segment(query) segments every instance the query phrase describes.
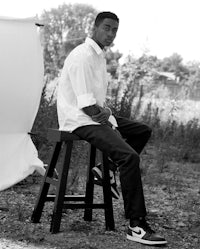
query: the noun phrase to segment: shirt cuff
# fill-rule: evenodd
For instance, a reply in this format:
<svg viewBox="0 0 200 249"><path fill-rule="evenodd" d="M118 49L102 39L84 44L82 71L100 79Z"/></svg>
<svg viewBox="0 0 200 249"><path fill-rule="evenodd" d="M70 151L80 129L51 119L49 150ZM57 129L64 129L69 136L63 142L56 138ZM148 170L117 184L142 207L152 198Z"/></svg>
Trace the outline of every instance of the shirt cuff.
<svg viewBox="0 0 200 249"><path fill-rule="evenodd" d="M92 93L88 93L88 94L79 95L77 98L78 103L78 107L81 109L85 107L90 106L96 104L96 102L95 98L94 98Z"/></svg>
<svg viewBox="0 0 200 249"><path fill-rule="evenodd" d="M108 120L114 127L118 127L117 121L116 120L114 116L112 115L111 114Z"/></svg>
<svg viewBox="0 0 200 249"><path fill-rule="evenodd" d="M111 116L112 114L112 112L110 108L109 107L105 107L105 110L106 108L109 112Z"/></svg>

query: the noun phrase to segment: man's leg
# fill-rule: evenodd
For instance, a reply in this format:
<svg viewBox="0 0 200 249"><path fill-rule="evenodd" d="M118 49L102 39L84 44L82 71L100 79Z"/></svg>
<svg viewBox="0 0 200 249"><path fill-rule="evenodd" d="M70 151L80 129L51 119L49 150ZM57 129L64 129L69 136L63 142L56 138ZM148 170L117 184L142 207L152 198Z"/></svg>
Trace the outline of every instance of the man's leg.
<svg viewBox="0 0 200 249"><path fill-rule="evenodd" d="M139 155L143 149L148 141L151 135L152 130L151 129L150 127L143 123L133 121L122 117L117 116L114 118L116 118L118 125L118 129L124 139L126 139L126 141Z"/></svg>
<svg viewBox="0 0 200 249"><path fill-rule="evenodd" d="M73 132L85 140L94 145L103 152L111 158L119 167L121 187L124 200L125 214L127 218L146 217L146 210L145 205L142 185L139 164L140 159L138 153L121 137L111 128L105 125L90 125L78 128Z"/></svg>
<svg viewBox="0 0 200 249"><path fill-rule="evenodd" d="M150 127L145 124L139 122L135 122L125 118L120 117L116 117L118 125L118 129L123 137L130 146L139 154L141 153L144 147L148 141L151 135L152 131ZM164 245L168 242L166 240L158 235L152 230L148 224L145 219L145 217L140 217L139 219L133 215L130 220L130 225L128 229L127 236L128 239L133 241L142 243L148 245ZM124 191L122 187L122 192L126 192L123 194L124 198L124 204L127 200L126 199L126 195L128 195L125 190ZM124 206L128 206L128 204Z"/></svg>
<svg viewBox="0 0 200 249"><path fill-rule="evenodd" d="M139 164L139 155L129 144L125 142L123 138L116 133L113 129L107 126L103 125L91 125L89 126L85 126L77 129L73 132L95 146L110 157L117 164L119 168L121 185L124 201L125 211L126 217L130 219L130 225L128 228L127 239L148 245L162 245L167 243L165 239L159 236L150 228L145 219L146 211L142 185ZM141 149L141 145L137 147Z"/></svg>
<svg viewBox="0 0 200 249"><path fill-rule="evenodd" d="M139 154L140 154L149 139L151 135L151 128L144 124L139 122L135 122L123 117L116 116L115 118L116 118L118 125L117 129L129 145ZM130 206L128 199L129 192L126 188L122 187L122 193L124 200L124 205L126 218L129 218L129 204ZM139 194L138 198L143 198L143 195ZM137 180L141 182L141 177ZM131 215L132 218L134 218L134 215ZM142 183L139 184L142 185ZM121 173L120 176L121 178Z"/></svg>

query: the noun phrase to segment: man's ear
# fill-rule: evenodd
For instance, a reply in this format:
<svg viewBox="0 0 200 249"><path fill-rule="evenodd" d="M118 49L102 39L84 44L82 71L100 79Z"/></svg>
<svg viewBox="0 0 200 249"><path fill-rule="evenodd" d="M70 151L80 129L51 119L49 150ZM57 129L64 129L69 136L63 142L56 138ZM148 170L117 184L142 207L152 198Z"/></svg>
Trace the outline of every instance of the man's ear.
<svg viewBox="0 0 200 249"><path fill-rule="evenodd" d="M92 33L94 34L96 30L96 26L94 24L92 28Z"/></svg>
<svg viewBox="0 0 200 249"><path fill-rule="evenodd" d="M91 37L94 38L96 33L96 26L94 24L91 31Z"/></svg>

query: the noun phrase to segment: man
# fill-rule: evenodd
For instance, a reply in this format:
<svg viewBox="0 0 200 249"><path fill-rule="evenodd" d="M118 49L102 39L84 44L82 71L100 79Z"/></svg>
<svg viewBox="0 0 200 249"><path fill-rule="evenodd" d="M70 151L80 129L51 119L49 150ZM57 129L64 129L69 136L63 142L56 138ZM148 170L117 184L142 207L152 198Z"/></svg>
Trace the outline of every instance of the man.
<svg viewBox="0 0 200 249"><path fill-rule="evenodd" d="M92 38L86 38L86 42L78 46L70 53L66 59L62 72L58 89L58 96L57 101L59 125L61 130L65 130L73 132L83 139L94 145L99 149L107 154L110 159L117 165L119 170L122 193L126 218L130 220L127 235L127 239L149 245L161 245L167 243L165 239L160 237L150 228L145 219L146 211L142 184L139 165L140 160L139 155L151 135L151 129L146 125L120 117L113 117L110 109L104 106L106 96L107 84L107 79L106 64L103 51L104 47L111 45L117 33L119 24L119 19L114 13L108 12L100 12L95 19Z"/></svg>

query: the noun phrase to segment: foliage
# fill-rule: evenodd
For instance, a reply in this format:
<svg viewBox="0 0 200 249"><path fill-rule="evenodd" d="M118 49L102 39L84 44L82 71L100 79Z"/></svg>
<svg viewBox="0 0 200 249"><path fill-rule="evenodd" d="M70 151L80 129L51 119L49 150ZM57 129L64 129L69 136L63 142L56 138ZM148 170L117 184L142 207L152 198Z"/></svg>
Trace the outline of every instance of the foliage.
<svg viewBox="0 0 200 249"><path fill-rule="evenodd" d="M152 141L157 148L158 153L156 157L157 159L157 163L162 171L165 165L168 160L178 160L196 162L200 162L200 156L198 156L200 148L200 120L195 118L186 123L177 122L176 116L182 107L179 99L170 100L169 91L165 91L165 87L159 79L156 72L162 70L168 70L180 77L180 81L176 81L181 85L182 93L179 89L179 97L185 98L185 91L188 88L183 88L182 85L188 85L191 91L194 84L198 87L199 77L199 64L194 63L189 66L183 66L181 57L175 54L169 58L165 58L163 61L151 56L144 55L138 59L129 56L126 62L118 68L117 78L111 77L109 84L108 99L107 101L112 109L113 113L133 119L137 119L150 125L153 130ZM157 97L165 98L163 101L170 103L171 109L168 110L167 118L165 121L161 120L162 105L155 107L152 101L159 88L161 92ZM149 102L145 108L143 106L144 100L149 97ZM189 82L191 79L193 83Z"/></svg>
<svg viewBox="0 0 200 249"><path fill-rule="evenodd" d="M124 219L123 202L122 196L119 200L113 200L113 205L116 231L105 231L105 220L103 211L97 209L93 211L93 220L89 222L84 221L83 217L84 213L84 209L63 211L61 225L61 232L57 234L51 234L49 230L53 211L53 203L46 201L40 223L31 223L30 218L38 196L39 188L38 182L28 182L29 177L26 182L21 183L0 193L0 248L31 249L41 248L50 249L54 248L57 249L79 249L77 248L92 249L108 248L113 249L129 248L136 249L147 249L150 247L132 242L126 239L128 221ZM185 163L187 164L169 162L162 173L156 169L152 160L148 172L143 180L146 205L148 209L148 221L153 229L165 237L168 241L168 248L173 249L186 249L190 248L195 249L199 249L200 242L199 233L200 226L199 217L200 213L199 206L200 202L199 197L200 170L197 164ZM94 192L94 203L102 203L102 187L95 185ZM145 163L149 163L148 158L153 156L156 151L155 148L148 147ZM81 183L76 191L82 195L84 190ZM85 177L81 180L85 183ZM42 180L38 176L37 180ZM55 187L52 192L55 193Z"/></svg>
<svg viewBox="0 0 200 249"><path fill-rule="evenodd" d="M44 51L45 74L49 74L53 80L58 74L60 68L61 69L63 65L64 59L71 50L76 46L82 42L91 31L94 18L96 14L96 10L92 6L84 4L64 4L56 8L54 8L49 11L44 11L41 18L45 26L41 35L42 36Z"/></svg>
<svg viewBox="0 0 200 249"><path fill-rule="evenodd" d="M154 84L154 80L155 74L153 69L158 67L159 63L156 57L147 57L145 55L138 59L135 59L130 56L128 57L126 62L118 68L118 74L117 72L118 77L117 79L113 78L110 80L109 85L110 92L108 96L108 104L112 109L115 114L127 117L128 118L137 116L137 113L140 108L140 102L144 94L144 90L146 92L150 91ZM138 98L139 99L134 109L132 105L134 98Z"/></svg>
<svg viewBox="0 0 200 249"><path fill-rule="evenodd" d="M189 77L187 83L191 90L190 95L190 97L196 100L198 100L200 98L200 94L197 94L199 89L200 89L200 62L190 62L192 63L188 63L187 68L188 66L189 73Z"/></svg>
<svg viewBox="0 0 200 249"><path fill-rule="evenodd" d="M183 60L181 56L179 54L175 53L168 57L164 58L161 65L161 69L166 72L173 72L178 79L179 77L179 81L183 82L183 80L187 80L189 73L189 72L188 68L184 65L183 66L182 60Z"/></svg>
<svg viewBox="0 0 200 249"><path fill-rule="evenodd" d="M198 136L195 132L199 132L197 125L175 124L172 119L164 124L160 117L162 106L154 107L151 100L145 109L141 109L144 98L148 95L150 99L155 96L158 98L170 98L169 91L166 91L166 82L161 79L157 73L162 71L173 73L175 76L174 84L178 84L180 87L187 86L187 88L183 88L183 92L189 89L190 93L186 96L197 96L200 82L200 65L197 61L184 65L181 56L176 54L161 60L154 56L144 54L139 59L129 55L123 64L118 63L122 55L118 50L114 52L110 49L107 49L106 56L110 77L107 101L114 113L123 116L134 119L139 119L151 125L155 131L153 137L154 142L159 144L170 143L174 147L179 147L179 152L182 151L182 159L194 146L198 147L193 137ZM42 96L39 110L32 130L37 133L40 141L40 154L44 155L49 146L46 140L46 134L48 127L58 127L55 98L55 88L53 88L52 94L46 98L47 90L53 80L56 81L59 76L59 72L68 53L76 46L85 39L92 29L92 24L97 11L88 5L82 4L63 4L56 9L52 9L43 13L41 17L45 25L42 32L44 52L45 70L45 76L46 84ZM176 142L180 141L182 147ZM194 124L199 123L193 120ZM171 113L175 113L173 109ZM184 130L184 134L180 132Z"/></svg>
<svg viewBox="0 0 200 249"><path fill-rule="evenodd" d="M42 93L39 109L37 114L33 125L32 132L33 134L32 139L35 144L36 148L38 149L40 158L46 163L47 159L48 152L51 148L51 146L48 142L47 140L47 136L48 128L57 128L58 126L57 111L56 103L52 101L52 99L54 95L52 95L52 98L48 99L45 97L47 84L46 83Z"/></svg>
<svg viewBox="0 0 200 249"><path fill-rule="evenodd" d="M118 77L117 70L119 66L119 60L122 56L122 52L121 54L118 50L114 52L110 49L112 48L107 48L106 53L106 57L107 69L108 73L110 73L113 78L117 78Z"/></svg>

